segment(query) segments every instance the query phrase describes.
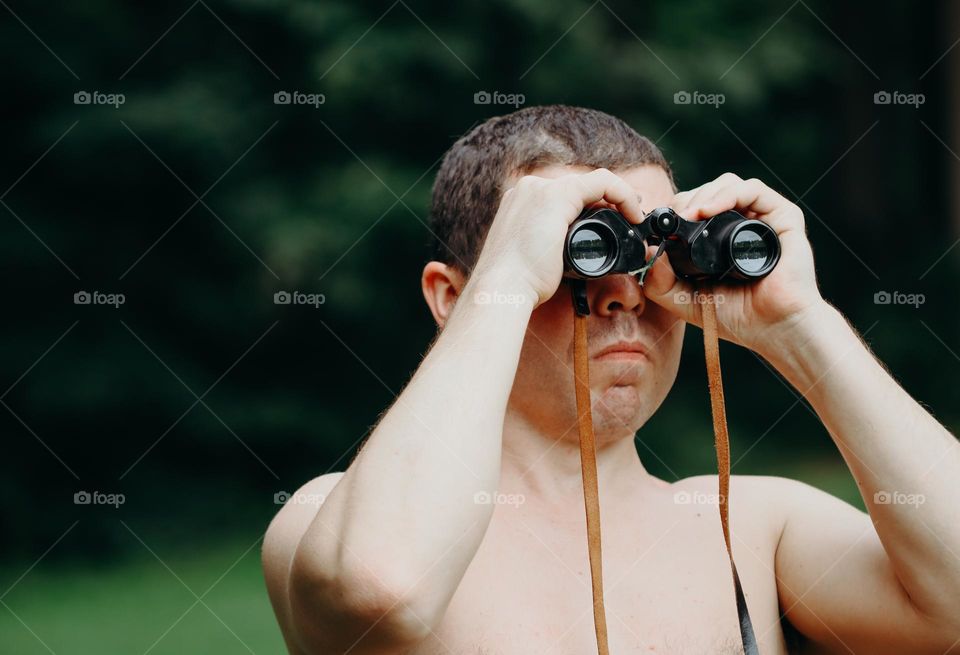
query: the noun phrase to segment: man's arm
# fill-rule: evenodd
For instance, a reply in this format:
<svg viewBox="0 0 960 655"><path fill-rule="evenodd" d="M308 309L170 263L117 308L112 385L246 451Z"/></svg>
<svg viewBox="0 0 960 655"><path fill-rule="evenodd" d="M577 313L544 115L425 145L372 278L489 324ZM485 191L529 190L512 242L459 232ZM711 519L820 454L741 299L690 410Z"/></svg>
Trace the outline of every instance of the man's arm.
<svg viewBox="0 0 960 655"><path fill-rule="evenodd" d="M960 450L956 439L895 382L837 310L825 304L797 319L776 347L762 354L807 398L831 435L856 480L870 516L807 486L796 484L788 497L787 518L776 557L779 591L786 617L806 636L836 652L942 654L960 643L960 488Z"/></svg>
<svg viewBox="0 0 960 655"><path fill-rule="evenodd" d="M495 492L499 481L501 436L504 414L531 306L482 305L471 302L469 282L447 325L418 370L314 516L308 522L287 566L288 623L305 652L387 653L413 645L433 629L480 544L492 514L493 505L472 502L477 491Z"/></svg>
<svg viewBox="0 0 960 655"><path fill-rule="evenodd" d="M635 191L623 180L603 168L590 173L551 179L524 177L506 193L473 272L432 349L315 515L279 516L267 538L265 563L277 614L288 641L305 653L385 654L405 651L436 628L480 544L493 513L493 505L475 502L477 492L495 493L499 480L503 423L526 329L533 308L553 295L561 281L563 240L568 227L585 205L604 200L616 205L635 224L644 217ZM483 303L494 294L510 294L519 304Z"/></svg>
<svg viewBox="0 0 960 655"><path fill-rule="evenodd" d="M734 208L775 228L782 246L782 257L770 276L746 285L715 285L720 337L750 348L768 359L811 403L832 436L856 480L870 513L869 517L837 500L796 482L784 491L786 516L776 558L780 597L786 614L805 635L835 652L944 654L960 636L960 523L957 519L960 502L960 451L956 439L904 392L876 360L839 313L824 301L817 287L813 257L801 209L760 181L727 173L697 188L676 194L672 207L686 219L703 219ZM668 261L663 257L652 267L644 287L646 296L688 321L702 326L701 303L677 302L678 297L689 298L695 289L674 276Z"/></svg>

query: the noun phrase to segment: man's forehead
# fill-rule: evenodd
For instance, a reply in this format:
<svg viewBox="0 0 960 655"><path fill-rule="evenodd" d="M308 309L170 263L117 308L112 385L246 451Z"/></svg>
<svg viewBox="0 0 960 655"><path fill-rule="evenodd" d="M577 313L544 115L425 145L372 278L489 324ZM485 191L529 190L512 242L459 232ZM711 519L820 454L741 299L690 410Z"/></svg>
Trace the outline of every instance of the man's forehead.
<svg viewBox="0 0 960 655"><path fill-rule="evenodd" d="M648 211L656 207L668 205L674 196L673 188L670 179L662 167L653 164L623 169L613 169L613 172L622 178L635 189L641 197L641 203L644 209ZM556 178L573 173L587 173L593 170L589 167L577 165L564 165L554 164L537 168L529 172L530 175L548 178ZM512 188L519 179L519 174L507 179L504 190Z"/></svg>

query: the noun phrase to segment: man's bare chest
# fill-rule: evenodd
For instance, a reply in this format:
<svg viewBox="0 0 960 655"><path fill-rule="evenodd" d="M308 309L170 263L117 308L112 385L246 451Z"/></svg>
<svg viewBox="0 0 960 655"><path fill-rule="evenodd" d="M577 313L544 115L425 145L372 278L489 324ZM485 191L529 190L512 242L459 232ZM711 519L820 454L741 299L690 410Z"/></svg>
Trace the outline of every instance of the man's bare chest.
<svg viewBox="0 0 960 655"><path fill-rule="evenodd" d="M414 653L421 655L450 652L456 654L499 653L583 653L595 650L590 579L585 529L572 524L554 525L518 514L494 521L450 605L439 630ZM718 522L709 511L704 515L688 514L616 524L605 519L603 551L604 594L611 651L625 655L631 653L737 652L739 637L730 568ZM743 554L738 565L764 652L777 652L782 638L773 572L773 553L756 546Z"/></svg>

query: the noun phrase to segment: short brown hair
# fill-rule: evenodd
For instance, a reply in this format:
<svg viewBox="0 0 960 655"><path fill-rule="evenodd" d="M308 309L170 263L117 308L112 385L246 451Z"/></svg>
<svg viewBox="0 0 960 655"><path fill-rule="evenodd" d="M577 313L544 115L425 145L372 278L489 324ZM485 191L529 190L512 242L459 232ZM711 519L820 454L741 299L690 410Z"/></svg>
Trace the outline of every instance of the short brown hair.
<svg viewBox="0 0 960 655"><path fill-rule="evenodd" d="M560 105L527 107L504 116L490 118L456 141L445 155L433 187L430 217L434 237L433 258L469 273L475 263L500 203L504 184L510 176L527 174L539 167L550 165L580 165L595 168L622 169L651 164L661 166L673 182L672 172L668 162L654 143L634 130L622 120L597 110Z"/></svg>

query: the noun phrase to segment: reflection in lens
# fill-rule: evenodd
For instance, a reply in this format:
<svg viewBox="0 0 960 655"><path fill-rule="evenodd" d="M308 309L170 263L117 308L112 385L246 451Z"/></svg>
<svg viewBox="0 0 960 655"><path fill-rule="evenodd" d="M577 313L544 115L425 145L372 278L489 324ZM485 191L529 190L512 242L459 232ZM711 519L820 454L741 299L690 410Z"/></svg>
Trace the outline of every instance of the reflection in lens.
<svg viewBox="0 0 960 655"><path fill-rule="evenodd" d="M769 256L768 245L758 233L748 228L744 228L735 234L732 244L732 256L737 266L744 272L753 273L760 271L767 263Z"/></svg>
<svg viewBox="0 0 960 655"><path fill-rule="evenodd" d="M570 239L569 254L572 263L583 273L592 273L601 269L607 261L609 253L609 247L607 241L596 231L588 227L584 227L574 233Z"/></svg>

